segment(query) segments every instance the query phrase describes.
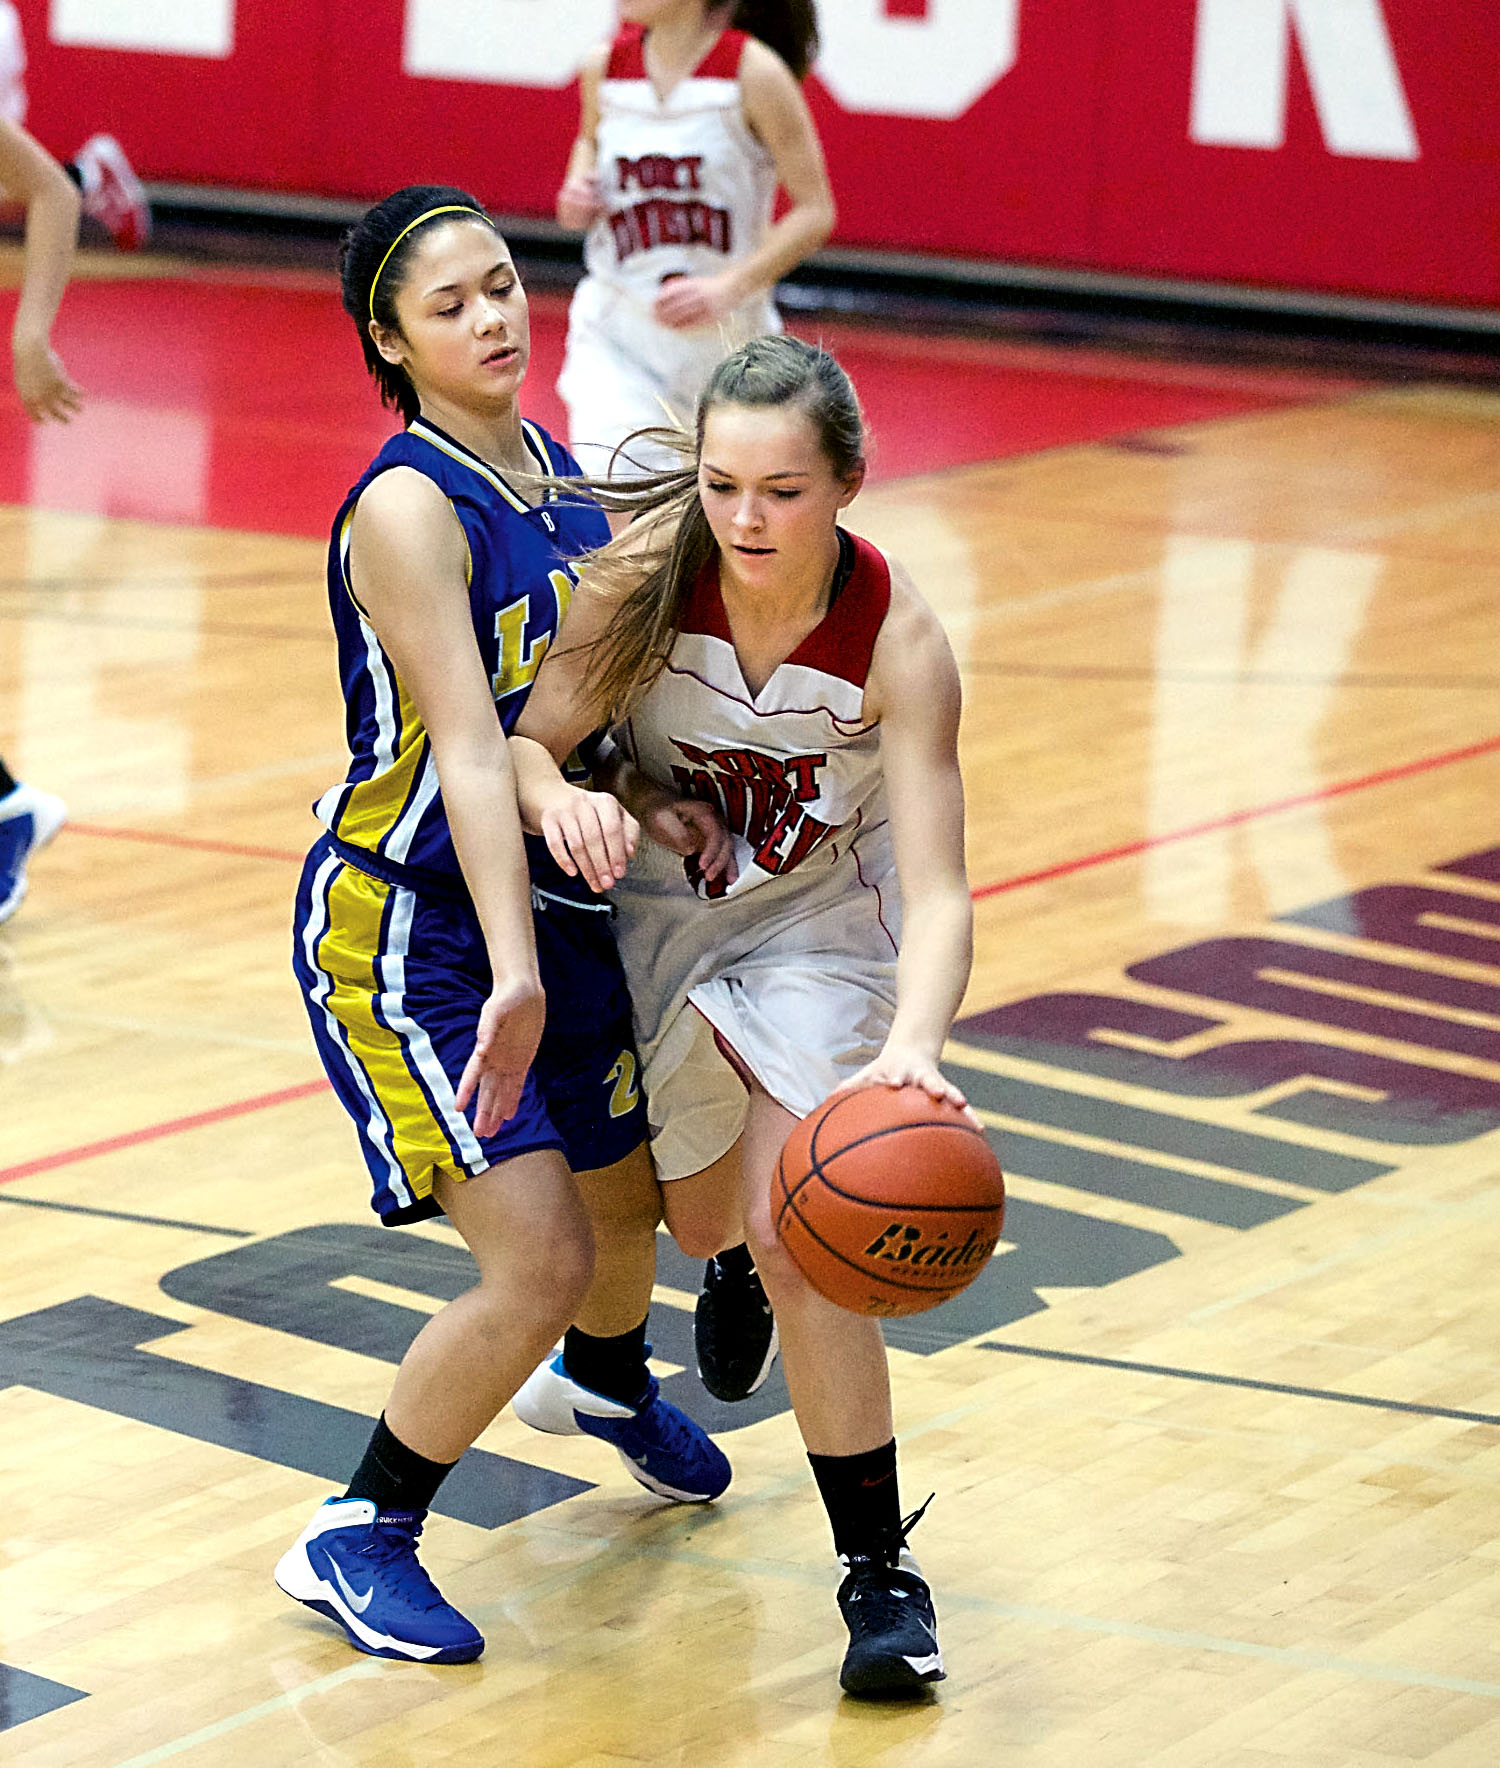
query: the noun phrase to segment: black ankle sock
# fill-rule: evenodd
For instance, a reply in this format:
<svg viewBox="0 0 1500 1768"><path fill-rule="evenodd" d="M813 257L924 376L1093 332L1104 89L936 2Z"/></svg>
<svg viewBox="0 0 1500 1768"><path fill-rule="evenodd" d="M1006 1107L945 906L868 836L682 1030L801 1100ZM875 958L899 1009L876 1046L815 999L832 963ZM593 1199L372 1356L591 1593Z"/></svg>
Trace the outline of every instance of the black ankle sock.
<svg viewBox="0 0 1500 1768"><path fill-rule="evenodd" d="M753 1261L747 1245L743 1242L717 1253L715 1261L724 1271L730 1274L748 1276L754 1269Z"/></svg>
<svg viewBox="0 0 1500 1768"><path fill-rule="evenodd" d="M362 1499L374 1502L378 1513L422 1511L429 1509L438 1488L454 1464L432 1461L406 1446L391 1432L382 1413L345 1495L346 1499Z"/></svg>
<svg viewBox="0 0 1500 1768"><path fill-rule="evenodd" d="M859 1556L893 1559L899 1551L900 1515L896 1445L894 1439L877 1449L849 1456L808 1456L832 1528L836 1553L845 1557Z"/></svg>
<svg viewBox="0 0 1500 1768"><path fill-rule="evenodd" d="M18 782L5 766L4 762L0 760L0 798L5 797L16 788Z"/></svg>
<svg viewBox="0 0 1500 1768"><path fill-rule="evenodd" d="M624 1404L632 1404L640 1397L648 1382L645 1336L647 1323L644 1319L638 1327L619 1335L600 1337L585 1333L576 1327L570 1327L565 1334L563 1356L565 1370L572 1379L595 1392Z"/></svg>

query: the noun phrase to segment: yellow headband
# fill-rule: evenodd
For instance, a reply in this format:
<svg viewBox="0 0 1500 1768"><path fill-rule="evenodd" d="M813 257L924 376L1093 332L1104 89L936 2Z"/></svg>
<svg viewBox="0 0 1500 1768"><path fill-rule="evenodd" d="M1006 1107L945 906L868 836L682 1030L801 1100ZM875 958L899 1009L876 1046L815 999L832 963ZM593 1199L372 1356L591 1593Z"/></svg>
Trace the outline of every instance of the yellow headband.
<svg viewBox="0 0 1500 1768"><path fill-rule="evenodd" d="M467 205L451 204L433 208L419 215L400 232L385 254L372 280L369 301L370 318L373 323L376 319L374 307L376 291L380 277L390 258L409 233L431 218L446 213L457 213L474 215L493 228L494 224L483 211Z"/></svg>

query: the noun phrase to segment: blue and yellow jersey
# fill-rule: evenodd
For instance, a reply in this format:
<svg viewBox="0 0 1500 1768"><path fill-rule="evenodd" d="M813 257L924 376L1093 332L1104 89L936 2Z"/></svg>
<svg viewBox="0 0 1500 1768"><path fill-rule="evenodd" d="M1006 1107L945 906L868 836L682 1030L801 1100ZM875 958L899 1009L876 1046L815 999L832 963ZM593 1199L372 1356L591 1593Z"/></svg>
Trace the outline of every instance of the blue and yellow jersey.
<svg viewBox="0 0 1500 1768"><path fill-rule="evenodd" d="M361 607L349 563L350 532L357 499L377 476L395 466L410 466L430 478L447 497L464 530L469 552L469 595L474 634L493 688L498 715L507 732L513 727L566 610L576 580L569 560L608 539L607 522L596 506L552 494L533 508L491 466L422 417L388 441L347 496L334 522L328 562L328 595L337 639L351 761L345 781L319 798L314 813L338 839L396 865L459 874L428 736L397 672ZM523 424L538 473L572 477L580 470L568 452L534 424Z"/></svg>

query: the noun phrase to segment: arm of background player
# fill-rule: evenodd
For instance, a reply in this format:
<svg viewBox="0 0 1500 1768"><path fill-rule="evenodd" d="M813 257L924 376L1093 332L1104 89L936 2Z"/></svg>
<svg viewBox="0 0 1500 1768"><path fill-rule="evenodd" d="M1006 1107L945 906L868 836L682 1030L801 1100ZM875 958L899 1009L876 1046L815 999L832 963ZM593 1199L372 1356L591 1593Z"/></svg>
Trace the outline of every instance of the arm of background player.
<svg viewBox="0 0 1500 1768"><path fill-rule="evenodd" d="M350 557L351 583L427 732L455 849L482 928L493 977L492 991L482 1011L476 1044L457 1093L460 1110L477 1094L474 1124L478 1135L492 1134L515 1110L542 1031L544 1008L534 944L529 880L508 748L471 622L467 587L468 545L452 507L430 479L402 466L380 475L363 493L354 516Z"/></svg>
<svg viewBox="0 0 1500 1768"><path fill-rule="evenodd" d="M833 229L836 213L821 145L802 89L781 58L754 38L745 44L740 70L743 107L747 123L773 159L778 180L791 202L787 210L769 229L759 248L743 261L714 276L686 277L670 280L658 295L653 310L659 322L677 328L713 323L762 290L770 288L825 241Z"/></svg>
<svg viewBox="0 0 1500 1768"><path fill-rule="evenodd" d="M31 418L66 420L81 407L80 394L51 346L50 332L68 280L76 244L80 206L79 192L58 163L24 130L0 118L0 186L26 206L26 229L22 288L12 328L13 375L17 393Z"/></svg>
<svg viewBox="0 0 1500 1768"><path fill-rule="evenodd" d="M602 44L592 49L580 68L580 111L579 126L556 202L556 217L562 226L582 231L590 227L604 212L600 182L598 177L596 137L599 117L599 87L608 61L609 44Z"/></svg>
<svg viewBox="0 0 1500 1768"><path fill-rule="evenodd" d="M972 961L972 906L964 858L964 804L957 745L961 697L957 666L940 623L900 567L892 565L892 607L879 636L872 662L865 714L879 718L881 757L889 802L896 866L902 897L902 937L897 970L897 1011L881 1055L849 1084L916 1084L935 1096L963 1104L963 1096L942 1077L938 1065L942 1047L965 991Z"/></svg>

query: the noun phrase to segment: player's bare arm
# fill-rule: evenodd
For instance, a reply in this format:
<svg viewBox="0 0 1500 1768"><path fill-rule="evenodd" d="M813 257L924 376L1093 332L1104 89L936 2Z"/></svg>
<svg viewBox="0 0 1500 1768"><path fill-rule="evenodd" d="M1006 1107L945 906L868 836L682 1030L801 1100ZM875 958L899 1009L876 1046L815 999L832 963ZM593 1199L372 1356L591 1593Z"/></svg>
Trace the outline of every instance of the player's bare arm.
<svg viewBox="0 0 1500 1768"><path fill-rule="evenodd" d="M536 963L528 877L508 747L474 636L466 592L467 542L448 502L433 482L410 468L397 467L381 475L365 491L355 512L351 540L351 577L355 592L421 718L430 741L453 841L485 938L494 983L474 1052L457 1093L460 1110L477 1094L476 1131L486 1136L513 1114L542 1029L544 1007Z"/></svg>
<svg viewBox="0 0 1500 1768"><path fill-rule="evenodd" d="M697 853L706 876L715 877L734 866L727 833L712 808L685 801L616 753L599 781L605 791L591 793L564 780L560 763L606 718L607 710L588 689L590 647L606 632L613 613L613 601L590 585L586 576L574 596L556 642L543 664L515 731L517 790L524 827L543 836L554 858L568 875L581 875L594 891L605 891L621 878L642 826L657 843L681 854ZM642 544L652 544L647 531Z"/></svg>
<svg viewBox="0 0 1500 1768"><path fill-rule="evenodd" d="M81 396L51 344L51 329L69 278L76 244L80 209L80 193L58 163L23 129L0 117L0 188L26 207L26 228L22 286L12 328L13 379L20 399L31 419L67 421L81 406Z"/></svg>
<svg viewBox="0 0 1500 1768"><path fill-rule="evenodd" d="M771 157L790 206L768 230L759 248L742 261L715 276L680 278L668 284L657 298L654 314L664 324L680 327L714 322L760 291L770 288L823 243L833 230L836 213L822 148L802 89L783 60L759 40L747 41L739 68L745 121Z"/></svg>
<svg viewBox="0 0 1500 1768"><path fill-rule="evenodd" d="M957 666L941 624L902 568L892 562L892 602L872 659L865 711L878 720L897 872L902 894L902 935L897 972L897 1010L882 1055L850 1084L918 1084L931 1094L963 1104L962 1094L942 1077L938 1065L943 1045L966 988L972 961L972 906L964 858L964 804L957 745L961 698Z"/></svg>
<svg viewBox="0 0 1500 1768"><path fill-rule="evenodd" d="M556 202L556 215L560 224L571 229L586 230L604 211L597 169L597 131L599 115L599 85L607 65L610 46L604 42L591 50L580 68L580 111L579 126Z"/></svg>

